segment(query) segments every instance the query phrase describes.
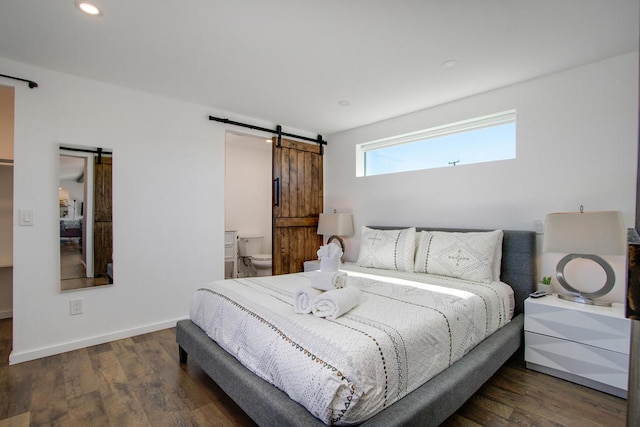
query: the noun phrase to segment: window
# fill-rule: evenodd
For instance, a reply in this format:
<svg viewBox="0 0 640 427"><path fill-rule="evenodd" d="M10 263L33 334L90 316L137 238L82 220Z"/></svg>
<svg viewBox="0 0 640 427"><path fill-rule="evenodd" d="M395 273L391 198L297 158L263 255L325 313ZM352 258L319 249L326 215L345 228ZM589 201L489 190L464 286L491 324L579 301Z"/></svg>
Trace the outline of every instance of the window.
<svg viewBox="0 0 640 427"><path fill-rule="evenodd" d="M356 145L356 176L368 176L435 168L512 159L516 158L516 111L512 110L441 126L417 132Z"/></svg>

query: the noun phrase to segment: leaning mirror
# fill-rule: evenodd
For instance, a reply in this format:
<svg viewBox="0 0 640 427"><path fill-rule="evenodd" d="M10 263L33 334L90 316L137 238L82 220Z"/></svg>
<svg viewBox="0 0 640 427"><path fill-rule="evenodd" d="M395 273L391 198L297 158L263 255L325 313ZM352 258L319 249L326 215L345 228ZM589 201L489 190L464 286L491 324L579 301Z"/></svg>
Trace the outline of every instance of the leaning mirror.
<svg viewBox="0 0 640 427"><path fill-rule="evenodd" d="M59 148L59 173L58 188L59 194L60 290L65 291L95 287L113 284L112 199L112 150L105 148L66 145Z"/></svg>

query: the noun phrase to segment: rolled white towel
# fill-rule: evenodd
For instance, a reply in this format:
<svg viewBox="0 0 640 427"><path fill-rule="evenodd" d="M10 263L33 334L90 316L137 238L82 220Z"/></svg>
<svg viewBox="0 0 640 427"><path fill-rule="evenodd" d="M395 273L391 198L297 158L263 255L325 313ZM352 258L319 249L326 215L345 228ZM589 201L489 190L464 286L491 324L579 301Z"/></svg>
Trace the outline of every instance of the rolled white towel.
<svg viewBox="0 0 640 427"><path fill-rule="evenodd" d="M346 284L347 273L338 271L336 272L330 272L318 271L313 273L310 277L311 287L316 289L328 291L330 290L343 288Z"/></svg>
<svg viewBox="0 0 640 427"><path fill-rule="evenodd" d="M325 272L336 272L339 270L340 260L339 258L335 259L325 258L321 259L320 260L320 271Z"/></svg>
<svg viewBox="0 0 640 427"><path fill-rule="evenodd" d="M293 304L294 308L294 312L300 314L307 314L311 313L312 308L312 304L315 298L320 295L323 291L308 287L304 287L299 289L295 292Z"/></svg>
<svg viewBox="0 0 640 427"><path fill-rule="evenodd" d="M343 256L343 252L341 247L334 243L329 243L329 244L321 246L317 252L318 259L339 259Z"/></svg>
<svg viewBox="0 0 640 427"><path fill-rule="evenodd" d="M358 288L351 286L347 286L347 287L324 292L315 298L312 305L312 313L318 317L324 317L333 320L349 311L361 302L362 298L362 294Z"/></svg>

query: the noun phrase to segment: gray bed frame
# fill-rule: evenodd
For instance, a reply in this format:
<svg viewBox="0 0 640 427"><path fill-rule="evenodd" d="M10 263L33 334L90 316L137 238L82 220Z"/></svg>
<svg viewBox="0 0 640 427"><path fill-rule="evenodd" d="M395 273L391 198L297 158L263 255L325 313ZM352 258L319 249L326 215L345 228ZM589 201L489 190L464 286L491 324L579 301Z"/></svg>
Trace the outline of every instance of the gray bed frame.
<svg viewBox="0 0 640 427"><path fill-rule="evenodd" d="M504 230L501 280L514 288L516 304L513 320L497 331L448 368L403 398L361 424L363 426L436 426L444 421L469 399L519 348L523 342L524 302L536 283L535 262L535 233L528 231L510 231ZM187 363L187 355L191 356L214 381L260 426L325 426L322 422L313 416L302 406L288 397L284 392L253 374L212 340L197 326L188 319L177 322L176 340L179 345L180 363ZM488 230L417 228L420 230L457 231L463 232ZM382 229L396 229L405 227L371 227Z"/></svg>

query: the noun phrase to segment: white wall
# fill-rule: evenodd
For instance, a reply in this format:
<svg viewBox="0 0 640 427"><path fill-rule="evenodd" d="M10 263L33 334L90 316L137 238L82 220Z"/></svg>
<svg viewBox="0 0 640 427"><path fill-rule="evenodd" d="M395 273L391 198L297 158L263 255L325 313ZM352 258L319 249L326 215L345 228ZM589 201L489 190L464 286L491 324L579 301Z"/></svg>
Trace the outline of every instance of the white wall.
<svg viewBox="0 0 640 427"><path fill-rule="evenodd" d="M533 230L535 220L542 220L548 212L575 211L582 205L588 210L621 210L628 228L634 226L638 129L638 56L636 52L464 99L422 111L330 136L325 159L325 210L353 212L357 235L347 240L346 259L356 260L358 251L360 225L408 225L518 229ZM517 112L517 159L509 161L475 164L388 175L355 178L355 145L361 143L515 108ZM618 280L610 299L622 301L624 295L625 257L608 258L614 265ZM539 275L554 275L557 257L546 254L540 258Z"/></svg>
<svg viewBox="0 0 640 427"><path fill-rule="evenodd" d="M238 230L238 236L264 236L261 253L272 253L272 144L266 142L264 137L259 137L227 133L226 142L225 191L225 226L227 230ZM248 273L247 269L240 263L238 264L242 272Z"/></svg>
<svg viewBox="0 0 640 427"><path fill-rule="evenodd" d="M19 209L33 209L34 227L14 225L13 350L9 362L14 363L175 325L175 320L187 317L191 294L198 287L224 275L224 125L207 120L208 114L229 115L212 109L38 68L0 58L0 67L4 73L27 77L39 83L40 88L30 89L25 85L15 83L15 166L14 217ZM58 147L60 143L113 147L113 229L115 286L66 293L59 293L58 222ZM84 299L84 315L69 316L69 301L76 298ZM252 120L260 126L276 126ZM252 121L236 115L237 120Z"/></svg>

